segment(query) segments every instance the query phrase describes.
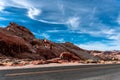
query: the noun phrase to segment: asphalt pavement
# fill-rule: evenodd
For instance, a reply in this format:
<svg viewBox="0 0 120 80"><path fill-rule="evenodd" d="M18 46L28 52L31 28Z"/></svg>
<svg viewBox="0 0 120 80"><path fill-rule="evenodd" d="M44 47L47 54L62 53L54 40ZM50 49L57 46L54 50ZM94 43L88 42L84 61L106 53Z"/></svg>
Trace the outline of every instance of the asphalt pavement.
<svg viewBox="0 0 120 80"><path fill-rule="evenodd" d="M82 65L64 66L48 67L33 68L15 69L0 70L0 80L81 80L86 78L100 76L112 73L120 72L120 64L99 64L94 65Z"/></svg>

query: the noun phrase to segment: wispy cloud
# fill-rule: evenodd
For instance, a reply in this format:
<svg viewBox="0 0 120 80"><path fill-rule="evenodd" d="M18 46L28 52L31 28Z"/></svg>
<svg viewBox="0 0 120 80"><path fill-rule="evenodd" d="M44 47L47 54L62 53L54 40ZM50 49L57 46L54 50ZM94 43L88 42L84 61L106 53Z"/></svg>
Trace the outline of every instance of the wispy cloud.
<svg viewBox="0 0 120 80"><path fill-rule="evenodd" d="M116 35L111 35L107 38L112 39L117 41L120 40L120 34L114 34Z"/></svg>
<svg viewBox="0 0 120 80"><path fill-rule="evenodd" d="M80 18L78 17L71 17L73 18L69 18L67 22L68 26L69 27L71 28L69 29L75 30L79 28L80 22Z"/></svg>
<svg viewBox="0 0 120 80"><path fill-rule="evenodd" d="M35 19L35 16L40 15L42 11L40 9L34 8L29 8L28 11L28 15L31 19Z"/></svg>
<svg viewBox="0 0 120 80"><path fill-rule="evenodd" d="M55 41L63 43L65 42L64 38L60 38Z"/></svg>
<svg viewBox="0 0 120 80"><path fill-rule="evenodd" d="M11 2L6 1L8 0L3 0L5 1L0 2L0 11L4 9L6 7L14 7L27 9L28 10L27 14L28 12L27 16L32 19L35 19L35 16L40 15L42 11L40 10L42 9L38 9L33 5L32 4L32 3L26 0L17 1L15 0L11 0Z"/></svg>
<svg viewBox="0 0 120 80"><path fill-rule="evenodd" d="M66 30L59 30L53 29L55 30L48 30L45 32L50 33L55 33L62 32L66 32Z"/></svg>
<svg viewBox="0 0 120 80"><path fill-rule="evenodd" d="M43 33L39 35L42 36L44 38L49 39L50 37L47 33Z"/></svg>
<svg viewBox="0 0 120 80"><path fill-rule="evenodd" d="M7 18L1 17L0 16L0 20L9 20Z"/></svg>
<svg viewBox="0 0 120 80"><path fill-rule="evenodd" d="M1 11L4 9L3 5L4 7L4 3L0 2L0 11Z"/></svg>
<svg viewBox="0 0 120 80"><path fill-rule="evenodd" d="M42 33L39 31L37 32L32 32L33 34L40 38L43 38L50 39L50 35L49 35L46 33Z"/></svg>
<svg viewBox="0 0 120 80"><path fill-rule="evenodd" d="M100 42L91 42L84 44L77 44L78 46L88 50L120 50L120 46L119 46L118 42L114 41L116 42L113 42L108 44Z"/></svg>
<svg viewBox="0 0 120 80"><path fill-rule="evenodd" d="M120 25L120 13L117 19L118 24Z"/></svg>
<svg viewBox="0 0 120 80"><path fill-rule="evenodd" d="M120 41L120 27L120 2L117 0L102 0L98 2L97 0L74 0L74 3L73 0L53 0L55 1L47 0L35 0L37 1L29 0L19 0L21 1L14 0L8 1L10 0L0 0L0 22L5 23L6 20L7 24L10 20L21 22L19 23L25 23L26 26L29 26L30 29L33 29L34 32L33 33L39 38L53 38L54 42L57 38L58 40L58 42L62 42L65 40L71 40L71 42L76 43L76 42L81 44L79 45L82 46L86 48L94 49L118 49L119 47L120 46L116 43ZM101 40L104 39L109 42L110 40L111 42L109 43L103 43ZM82 40L77 36L79 36L83 35ZM5 11L9 13L10 11L11 17L10 15L5 13ZM59 35L51 36L56 33L57 34ZM99 44L101 46L97 48L96 48ZM33 27L33 25L37 26L34 28ZM42 31L43 28L46 31ZM100 40L98 40L99 38L103 38ZM111 45L116 45L114 46L109 46ZM64 35L65 36L60 36L60 35ZM37 31L40 30L40 32ZM97 43L96 40L96 38L97 39ZM81 42L84 41L84 43ZM90 42L91 41L92 41L94 42ZM36 28L36 32L35 29ZM75 36L75 40L74 38ZM87 40L86 38L87 36Z"/></svg>
<svg viewBox="0 0 120 80"><path fill-rule="evenodd" d="M15 6L16 6L17 3L18 8L20 6L22 6L28 10L27 14L28 12L27 16L32 19L35 19L35 16L37 16L41 14L42 13L41 9L37 9L33 4L32 6L32 3L26 0L23 0L19 2L15 0L12 1L16 3Z"/></svg>
<svg viewBox="0 0 120 80"><path fill-rule="evenodd" d="M63 22L59 22L55 21L57 22L53 21L49 21L41 19L37 19L39 20L35 19L38 21L49 24L66 24Z"/></svg>

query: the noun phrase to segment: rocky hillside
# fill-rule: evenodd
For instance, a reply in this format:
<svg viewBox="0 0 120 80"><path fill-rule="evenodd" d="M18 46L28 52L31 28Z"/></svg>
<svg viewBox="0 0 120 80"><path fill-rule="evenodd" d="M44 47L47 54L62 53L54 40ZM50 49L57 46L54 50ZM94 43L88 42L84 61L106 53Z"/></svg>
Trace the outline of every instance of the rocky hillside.
<svg viewBox="0 0 120 80"><path fill-rule="evenodd" d="M112 61L117 60L115 61L120 61L120 51L102 51L92 50L88 52L90 53L90 54L96 57L97 57L102 60L107 61Z"/></svg>
<svg viewBox="0 0 120 80"><path fill-rule="evenodd" d="M13 22L11 23L5 28L0 28L0 56L6 56L15 58L24 59L42 60L46 60L56 58L69 59L67 60L73 59L80 60L84 60L91 59L95 61L99 60L99 58L94 56L90 54L85 50L84 50L69 42L63 43L57 43L44 39L39 39L35 38L35 37L32 33L32 32L28 30L28 29L23 26L21 26Z"/></svg>

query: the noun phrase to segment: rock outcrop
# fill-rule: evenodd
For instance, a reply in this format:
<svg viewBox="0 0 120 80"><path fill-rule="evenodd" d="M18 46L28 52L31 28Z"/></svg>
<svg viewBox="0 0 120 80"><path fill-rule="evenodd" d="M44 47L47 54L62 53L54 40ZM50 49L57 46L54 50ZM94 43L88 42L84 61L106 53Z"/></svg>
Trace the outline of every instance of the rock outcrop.
<svg viewBox="0 0 120 80"><path fill-rule="evenodd" d="M102 51L92 50L88 52L90 53L90 54L94 56L99 58L100 60L109 61L115 61L113 60L118 61L120 60L120 51Z"/></svg>
<svg viewBox="0 0 120 80"><path fill-rule="evenodd" d="M69 42L63 43L57 43L50 41L46 39L42 40L44 39L36 39L35 37L30 30L29 30L23 26L21 26L13 22L11 23L5 28L0 28L0 54L3 55L15 58L25 59L42 60L47 60L55 58L59 58L61 54L63 57L67 57L62 53L67 52L67 56L68 55L70 56L66 58L69 58L69 60L84 60L91 59L96 61L100 59L90 54L85 50L84 50ZM35 63L37 64L37 62L32 62Z"/></svg>
<svg viewBox="0 0 120 80"><path fill-rule="evenodd" d="M23 26L21 26L13 22L12 22L5 28L6 32L8 32L13 35L15 35L24 39L25 40L30 42L31 40L35 39L35 37L30 30L29 30Z"/></svg>
<svg viewBox="0 0 120 80"><path fill-rule="evenodd" d="M63 52L60 54L60 58L63 60L67 60L70 61L75 60L79 60L81 59L77 56L69 52Z"/></svg>

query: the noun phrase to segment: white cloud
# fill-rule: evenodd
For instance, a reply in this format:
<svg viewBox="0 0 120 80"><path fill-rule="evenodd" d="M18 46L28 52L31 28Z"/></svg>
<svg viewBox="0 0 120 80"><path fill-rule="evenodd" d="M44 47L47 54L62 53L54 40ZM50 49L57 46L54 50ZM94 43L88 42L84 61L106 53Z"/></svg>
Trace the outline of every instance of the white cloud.
<svg viewBox="0 0 120 80"><path fill-rule="evenodd" d="M42 9L38 9L34 6L36 5L31 5L33 4L26 0L18 1L14 0L12 1L16 3L17 4L13 6L21 7L22 7L22 6L28 10L28 12L27 16L31 18L31 19L35 19L35 15L36 16L40 15L42 11L40 10Z"/></svg>
<svg viewBox="0 0 120 80"><path fill-rule="evenodd" d="M50 36L46 33L41 33L39 30L36 34L36 32L32 32L33 34L39 37L46 38L46 39L50 39Z"/></svg>
<svg viewBox="0 0 120 80"><path fill-rule="evenodd" d="M79 47L84 49L91 50L120 50L120 46L119 46L118 42L115 41L115 42L110 43L109 45L101 42L92 42L84 44L77 44ZM111 46L110 47L110 45L111 45Z"/></svg>
<svg viewBox="0 0 120 80"><path fill-rule="evenodd" d="M63 15L65 15L65 11L64 8L65 10L62 0L60 1L62 2L59 1L57 5L58 5L59 10L61 11Z"/></svg>
<svg viewBox="0 0 120 80"><path fill-rule="evenodd" d="M40 15L42 11L41 11L40 7L39 9L35 7L37 6L33 5L33 3L32 3L27 0L23 0L19 1L15 0L11 0L11 2L8 2L8 0L3 0L5 1L0 2L0 11L2 11L5 7L10 6L20 8L24 8L28 10L27 14L28 12L28 14L26 15L32 19L35 19L35 16Z"/></svg>
<svg viewBox="0 0 120 80"><path fill-rule="evenodd" d="M44 38L49 39L50 37L47 33L43 33L39 35L42 36Z"/></svg>
<svg viewBox="0 0 120 80"><path fill-rule="evenodd" d="M116 41L116 42L120 40L120 37L119 30L115 29L110 29L108 30L103 30L104 35L103 33L104 37L106 37L107 39L111 39Z"/></svg>
<svg viewBox="0 0 120 80"><path fill-rule="evenodd" d="M102 33L107 34L109 34L110 35L115 33L115 30L113 29L102 29Z"/></svg>
<svg viewBox="0 0 120 80"><path fill-rule="evenodd" d="M41 19L38 19L40 20L36 20L38 21L49 24L66 24L62 22L56 22L58 21L54 22L56 21L49 21Z"/></svg>
<svg viewBox="0 0 120 80"><path fill-rule="evenodd" d="M56 40L59 42L64 43L66 41L62 38Z"/></svg>
<svg viewBox="0 0 120 80"><path fill-rule="evenodd" d="M33 7L33 5L31 5L31 2L30 4L28 0L23 0L19 1L15 0L11 0L13 1L13 4L10 4L10 5L18 7L25 7L26 8Z"/></svg>
<svg viewBox="0 0 120 80"><path fill-rule="evenodd" d="M74 30L78 29L78 28L80 24L80 18L78 17L71 17L71 19L70 17L66 23L69 25L67 26L71 28L70 29Z"/></svg>
<svg viewBox="0 0 120 80"><path fill-rule="evenodd" d="M0 20L9 20L3 17L0 17Z"/></svg>
<svg viewBox="0 0 120 80"><path fill-rule="evenodd" d="M73 29L72 31L73 33L84 34L88 34L94 37L102 37L109 38L109 36L114 36L112 35L120 34L115 30L117 29L112 29L102 28L98 30L97 30L92 29L94 30L90 29L85 28L87 29L78 28L78 29L74 31Z"/></svg>
<svg viewBox="0 0 120 80"><path fill-rule="evenodd" d="M0 2L0 11L3 11L4 7L4 3L2 2Z"/></svg>
<svg viewBox="0 0 120 80"><path fill-rule="evenodd" d="M107 38L115 40L120 40L120 34L114 34L116 35L112 35Z"/></svg>
<svg viewBox="0 0 120 80"><path fill-rule="evenodd" d="M53 29L55 30L48 30L45 32L52 33L56 33L61 32L65 32L65 30L59 30Z"/></svg>
<svg viewBox="0 0 120 80"><path fill-rule="evenodd" d="M36 19L34 17L41 14L42 11L40 9L34 8L29 8L28 11L28 16L32 19Z"/></svg>
<svg viewBox="0 0 120 80"><path fill-rule="evenodd" d="M78 0L77 0L73 2L72 0L66 1L68 0L56 0L51 2L50 0L35 0L37 1L29 0L19 0L21 1L14 0L8 1L10 0L0 0L0 11L3 11L5 7L12 7L23 8L27 10L28 11L26 15L27 16L32 19L45 23L50 24L62 24L67 25L69 31L66 30L67 32L74 31L74 33L83 33L91 35L97 37L101 37L101 36L107 39L111 39L115 40L114 43L116 46L113 47L118 47L118 45L116 43L120 38L119 32L116 32L116 27L113 28L115 29L111 29L112 26L106 26L107 23L103 23L101 18L100 20L99 18L100 16L105 14L106 18L107 16L114 17L112 13L120 10L115 8L119 8L118 7L115 6L119 4L118 2L114 0L107 1L103 1L103 0L98 3L102 3L102 5L97 5L94 3L98 2L94 0L89 2ZM102 46L97 49L99 49L107 47L109 49L108 45L106 45L102 43L93 43L93 45L91 44L84 44L81 46L88 47L86 46L96 48L97 46L95 45L99 45ZM45 38L50 38L50 37L47 33L37 34L39 33L34 33L35 35L44 37ZM50 30L52 31L47 31L50 32L62 32L59 30ZM117 19L118 24L120 24L120 14ZM1 17L0 20L4 20L6 19ZM63 41L63 39L58 39L61 41ZM111 3L115 3L111 5L110 5ZM108 16L107 14L108 12L109 14ZM118 3L118 4L114 4L117 3Z"/></svg>
<svg viewBox="0 0 120 80"><path fill-rule="evenodd" d="M7 0L0 0L1 1L0 4L0 8L5 9L3 8L10 6L8 7L13 7L24 8L28 8L30 4L25 0L18 1L14 0L9 1Z"/></svg>
<svg viewBox="0 0 120 80"><path fill-rule="evenodd" d="M118 24L120 24L120 14L117 19Z"/></svg>

